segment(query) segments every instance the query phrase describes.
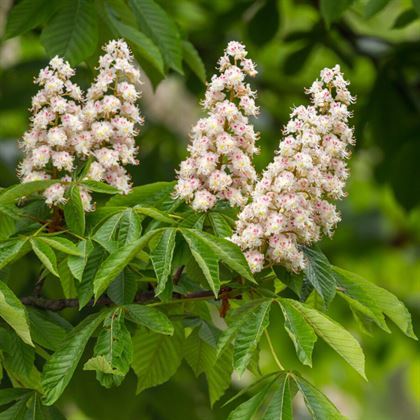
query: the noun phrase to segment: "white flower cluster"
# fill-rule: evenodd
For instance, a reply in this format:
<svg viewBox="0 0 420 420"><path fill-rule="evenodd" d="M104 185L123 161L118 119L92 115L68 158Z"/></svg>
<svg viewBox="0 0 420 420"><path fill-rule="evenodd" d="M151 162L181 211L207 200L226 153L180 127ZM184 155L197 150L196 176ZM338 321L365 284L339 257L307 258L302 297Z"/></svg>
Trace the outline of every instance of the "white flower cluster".
<svg viewBox="0 0 420 420"><path fill-rule="evenodd" d="M265 263L282 265L296 273L305 267L305 258L300 246L310 244L319 240L322 234L331 236L336 225L340 220L340 216L335 206L331 201L340 199L346 195L343 190L348 174L346 162L350 154L349 145L354 144L353 131L348 125L350 114L348 107L354 100L347 88L348 82L344 80L338 65L331 69L327 68L321 71L321 80L316 80L306 92L310 95L311 105L306 107L300 106L293 110L290 120L284 130L285 137L281 143L274 161L268 165L252 195L252 202L245 207L239 215L235 233L231 239L243 250L253 272L261 271Z"/></svg>
<svg viewBox="0 0 420 420"><path fill-rule="evenodd" d="M192 130L191 143L188 148L190 156L181 163L178 173L178 180L175 190L175 196L185 200L197 211L207 211L215 205L217 200L228 200L231 205L242 207L246 204L255 184L256 178L256 173L252 163L252 158L257 149L255 145L258 135L248 120L248 116L256 116L259 110L255 103L255 94L244 80L247 75L252 76L256 75L255 65L251 60L246 58L247 52L242 44L232 41L228 45L223 56L219 60L220 75L214 75L208 85L203 106L208 112L208 117L199 120Z"/></svg>
<svg viewBox="0 0 420 420"><path fill-rule="evenodd" d="M135 103L139 96L138 87L140 80L139 71L133 66L131 54L125 41L110 41L104 48L106 54L100 57L99 73L93 85L89 88L86 100L80 87L70 81L75 72L68 63L55 56L46 68L42 69L35 82L42 88L33 98L31 110L33 114L30 128L24 135L20 143L25 155L18 172L22 182L47 179L61 179L63 183L55 184L44 191L47 205L65 204L66 182L70 181L75 170L90 159L91 161L86 179L107 182L126 194L130 188L130 179L123 166L127 164L139 164L135 157L137 151L134 138L137 134L136 126L143 123ZM81 188L81 198L86 212L93 209L91 197L88 191Z"/></svg>

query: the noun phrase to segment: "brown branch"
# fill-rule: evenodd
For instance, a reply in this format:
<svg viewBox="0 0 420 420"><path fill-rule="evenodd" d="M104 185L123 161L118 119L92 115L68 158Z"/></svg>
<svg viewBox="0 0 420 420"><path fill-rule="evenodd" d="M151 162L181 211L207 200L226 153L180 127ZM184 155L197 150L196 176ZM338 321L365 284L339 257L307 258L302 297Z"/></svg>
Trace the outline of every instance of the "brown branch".
<svg viewBox="0 0 420 420"><path fill-rule="evenodd" d="M53 311L60 311L66 308L77 308L79 305L79 301L77 298L67 299L50 299L34 296L21 297L21 301L24 305L31 306L41 309ZM212 298L216 300L212 291L204 290L205 291L194 292L183 295L174 295L174 301L178 300L199 299ZM147 303L155 300L154 291L145 291L137 293L135 299L135 303ZM93 299L89 301L86 307L105 306L114 305L113 301L107 296L101 296L95 304ZM223 287L220 292L220 296L226 296L227 293L233 292L233 289L229 287ZM230 298L241 298L238 294L237 296L233 296Z"/></svg>

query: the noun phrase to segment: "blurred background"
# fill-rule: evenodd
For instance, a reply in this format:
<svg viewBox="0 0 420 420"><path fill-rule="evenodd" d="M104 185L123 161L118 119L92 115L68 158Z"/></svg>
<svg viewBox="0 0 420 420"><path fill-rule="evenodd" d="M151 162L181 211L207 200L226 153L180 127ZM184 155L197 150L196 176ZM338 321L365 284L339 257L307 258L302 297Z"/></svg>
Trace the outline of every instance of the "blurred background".
<svg viewBox="0 0 420 420"><path fill-rule="evenodd" d="M359 274L396 294L407 306L412 314L416 333L419 337L420 301L420 5L417 0L336 1L346 6L330 25L325 24L317 1L268 0L167 0L158 2L178 26L180 33L194 45L205 66L208 80L214 72L217 60L229 40L235 39L246 44L250 56L258 65L259 75L250 83L257 91L261 114L254 124L261 133L260 153L256 160L257 169L262 170L272 158L281 138L281 127L287 122L291 107L307 103L304 91L326 66L340 64L358 101L353 108L357 144L351 162L351 178L348 188L349 197L340 204L343 218L332 241L328 240L320 244L332 262ZM377 329L370 336L360 332L347 306L336 300L331 307L335 317L360 340L366 353L368 382L364 381L331 350L319 342L315 349L313 369L300 367L291 343L282 326L283 320L280 311L272 317L270 331L283 364L288 368L300 368L351 419L382 420L420 418L420 357L418 344L392 327L393 333L389 335ZM120 388L107 390L100 387L92 374L79 371L60 403L68 419L225 419L231 407L222 407L219 402L212 411L209 406L204 378L196 380L187 366L182 366L171 382L135 397L135 378L133 374ZM175 168L185 156L189 130L200 115L199 100L203 97L205 86L192 70L184 66L184 75L169 72L162 81L152 77L154 86L144 74L144 93L140 105L146 121L138 140L141 164L132 172L136 185L163 180L173 180ZM15 142L27 128L31 96L35 93L33 78L48 61L48 56L40 41L40 29L34 29L20 36L2 41L0 45L0 187L17 182L15 168L20 156ZM81 64L76 80L83 86L87 86L95 75L88 66ZM0 35L3 31L11 0L0 0ZM32 275L30 267L19 267L13 273L19 283ZM274 368L268 352L262 352L261 364L264 373ZM241 380L235 379L230 395L253 379L245 375ZM302 401L296 400L297 418L308 418Z"/></svg>

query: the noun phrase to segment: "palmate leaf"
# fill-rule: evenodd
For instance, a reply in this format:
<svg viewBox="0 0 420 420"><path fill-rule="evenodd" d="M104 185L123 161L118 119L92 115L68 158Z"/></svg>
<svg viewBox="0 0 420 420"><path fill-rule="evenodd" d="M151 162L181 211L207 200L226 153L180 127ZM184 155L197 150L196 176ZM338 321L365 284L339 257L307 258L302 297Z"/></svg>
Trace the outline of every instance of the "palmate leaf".
<svg viewBox="0 0 420 420"><path fill-rule="evenodd" d="M208 215L209 220L213 229L214 234L217 236L224 238L230 237L232 234L232 229L228 222L226 220L223 214L216 212L209 212Z"/></svg>
<svg viewBox="0 0 420 420"><path fill-rule="evenodd" d="M304 271L306 279L307 279L324 301L327 307L334 297L336 292L336 280L329 261L320 249L312 249L305 247L304 252L307 259L307 264Z"/></svg>
<svg viewBox="0 0 420 420"><path fill-rule="evenodd" d="M145 327L158 334L170 335L174 335L174 326L166 315L162 312L156 309L146 305L134 304L126 305L123 307L126 311L126 318L131 321L137 324Z"/></svg>
<svg viewBox="0 0 420 420"><path fill-rule="evenodd" d="M107 294L112 300L115 304L119 305L128 304L132 302L136 294L137 290L137 279L138 275L128 269L124 269L110 285L107 290Z"/></svg>
<svg viewBox="0 0 420 420"><path fill-rule="evenodd" d="M117 308L106 317L103 327L98 337L94 350L94 357L102 356L107 360L113 371L111 372L105 372L98 369L96 376L99 382L108 389L113 385L120 385L128 371L133 357L133 347L130 333L125 325L122 308Z"/></svg>
<svg viewBox="0 0 420 420"><path fill-rule="evenodd" d="M5 266L26 254L31 248L29 241L25 238L26 239L11 239L7 241L0 244L0 269L4 268Z"/></svg>
<svg viewBox="0 0 420 420"><path fill-rule="evenodd" d="M62 5L59 11L45 27L41 35L41 41L50 56L58 55L67 59L73 67L78 64L93 53L96 47L98 40L98 21L93 1L88 0L64 0Z"/></svg>
<svg viewBox="0 0 420 420"><path fill-rule="evenodd" d="M202 271L211 289L216 297L220 288L219 269L219 257L209 245L207 241L204 240L202 236L193 230L189 229L181 229L181 232L188 245L195 260Z"/></svg>
<svg viewBox="0 0 420 420"><path fill-rule="evenodd" d="M317 339L317 337L312 327L307 322L302 314L292 306L285 300L279 301L285 320L284 326L294 345L299 359L302 363L312 367L312 353L314 345Z"/></svg>
<svg viewBox="0 0 420 420"><path fill-rule="evenodd" d="M211 369L205 369L205 374L207 379L210 403L212 407L221 397L229 387L231 383L231 376L233 371L232 358L233 354L232 347L227 347L217 359L217 361Z"/></svg>
<svg viewBox="0 0 420 420"><path fill-rule="evenodd" d="M25 417L25 413L27 409L26 406L30 394L29 394L25 396L24 396L20 399L14 404L6 410L0 413L0 420L23 420Z"/></svg>
<svg viewBox="0 0 420 420"><path fill-rule="evenodd" d="M52 248L48 244L37 238L31 238L30 241L33 250L37 256L49 271L57 277L59 277L57 265L57 261L56 256Z"/></svg>
<svg viewBox="0 0 420 420"><path fill-rule="evenodd" d="M182 62L182 51L180 35L175 23L159 5L154 0L129 0L129 4L133 11L136 17L141 30L159 47L164 59L166 65L183 75Z"/></svg>
<svg viewBox="0 0 420 420"><path fill-rule="evenodd" d="M134 354L132 367L138 378L137 393L141 392L145 389L164 383L174 375L181 363L183 354L184 336L183 328L176 327L173 336L154 333L143 328L139 328L133 338Z"/></svg>
<svg viewBox="0 0 420 420"><path fill-rule="evenodd" d="M294 375L295 382L299 390L303 395L307 408L314 420L323 420L327 419L336 420L344 420L345 418L337 409L328 398L307 381L301 377Z"/></svg>
<svg viewBox="0 0 420 420"><path fill-rule="evenodd" d="M243 324L239 329L235 339L233 361L234 359L234 368L240 375L244 372L251 360L260 340L262 335L269 324L269 314L272 302L270 299L269 301L262 302L255 310L251 311L247 314Z"/></svg>
<svg viewBox="0 0 420 420"><path fill-rule="evenodd" d="M5 33L5 39L8 39L24 33L38 26L46 21L56 9L58 4L56 2L52 2L48 0L23 0L11 8L8 16Z"/></svg>
<svg viewBox="0 0 420 420"><path fill-rule="evenodd" d="M124 211L120 211L122 212L118 212L107 219L99 228L91 238L101 245L108 242L112 240L118 229L119 224L123 216Z"/></svg>
<svg viewBox="0 0 420 420"><path fill-rule="evenodd" d="M147 207L136 206L135 211L140 214L144 215L161 222L170 224L174 224L176 222L172 218L168 216L165 212L152 207Z"/></svg>
<svg viewBox="0 0 420 420"><path fill-rule="evenodd" d="M83 235L85 228L85 213L83 208L82 201L80 195L80 190L78 186L72 186L69 191L68 196L68 200L64 207L64 215L66 223L70 231L75 233L79 235Z"/></svg>
<svg viewBox="0 0 420 420"><path fill-rule="evenodd" d="M185 342L184 350L185 354L185 359L193 371L195 376L198 377L201 373L206 372L210 372L213 368L216 362L217 358L216 352L216 348L212 346L202 339L199 334L199 330L196 328L188 337Z"/></svg>
<svg viewBox="0 0 420 420"><path fill-rule="evenodd" d="M89 190L95 192L106 194L118 194L119 190L116 188L110 185L103 182L101 182L90 180L83 180L79 183L84 186Z"/></svg>
<svg viewBox="0 0 420 420"><path fill-rule="evenodd" d="M206 82L206 71L203 63L197 51L193 45L189 41L183 40L182 45L183 56L185 61L198 78L204 83Z"/></svg>
<svg viewBox="0 0 420 420"><path fill-rule="evenodd" d="M60 349L55 352L46 363L43 370L42 379L42 384L44 392L44 397L43 401L45 405L52 405L57 401L70 381L72 376L83 353L86 345L90 337L107 315L109 311L105 311L87 316L82 322L72 329L64 341Z"/></svg>
<svg viewBox="0 0 420 420"><path fill-rule="evenodd" d="M153 207L163 211L167 211L170 209L174 202L171 196L175 183L176 182L158 182L135 187L126 195L117 195L113 197L107 202L106 206L116 207L121 206L133 206L138 205L144 207Z"/></svg>
<svg viewBox="0 0 420 420"><path fill-rule="evenodd" d="M82 256L81 252L74 243L69 240L68 239L56 236L38 236L37 239L45 243L50 246L50 247L69 255Z"/></svg>
<svg viewBox="0 0 420 420"><path fill-rule="evenodd" d="M238 308L234 310L229 311L226 321L228 326L222 333L219 338L217 345L217 350L219 356L227 345L233 341L237 335L239 331L245 324L247 320L249 315L254 311L262 304L272 299L268 300L265 298L250 301L242 305Z"/></svg>
<svg viewBox="0 0 420 420"><path fill-rule="evenodd" d="M44 348L55 351L61 346L67 334L70 325L62 318L59 315L50 313L50 312L30 307L27 308L33 341L39 344Z"/></svg>
<svg viewBox="0 0 420 420"><path fill-rule="evenodd" d="M363 352L357 340L339 324L324 314L299 302L294 300L281 298L280 303L284 302L298 311L302 314L308 324L312 327L316 334L324 340L328 344L364 378L366 379L364 370L365 360Z"/></svg>
<svg viewBox="0 0 420 420"><path fill-rule="evenodd" d="M31 338L29 324L25 308L20 301L4 282L0 280L0 317L10 325L24 342L32 346L34 345Z"/></svg>
<svg viewBox="0 0 420 420"><path fill-rule="evenodd" d="M385 331L390 332L387 326L384 318L384 314L388 316L406 335L412 338L417 339L414 333L410 314L405 306L398 298L388 291L366 280L358 275L337 267L333 267L337 279L337 283L344 289L340 294L349 297L360 304L362 308L358 307L363 313L363 307L367 308L371 317L376 324Z"/></svg>
<svg viewBox="0 0 420 420"><path fill-rule="evenodd" d="M13 186L1 191L0 196L0 204L5 204L14 202L17 199L27 196L31 194L45 189L60 181L54 180L45 180L43 181L34 181L20 184Z"/></svg>
<svg viewBox="0 0 420 420"><path fill-rule="evenodd" d="M156 275L157 281L158 281L156 289L156 296L160 295L165 289L168 278L172 271L172 263L175 246L176 230L175 228L169 228L164 230L159 234L159 238L157 243L153 250L151 251L150 256Z"/></svg>
<svg viewBox="0 0 420 420"><path fill-rule="evenodd" d="M91 251L93 250L93 246L91 240L83 240L78 243L77 248L80 252L80 256L69 256L67 262L69 268L72 274L77 280L81 281L86 264Z"/></svg>
<svg viewBox="0 0 420 420"><path fill-rule="evenodd" d="M1 389L0 392L0 406L7 404L11 402L16 401L29 394L31 391L26 389L18 388L10 388L8 389Z"/></svg>
<svg viewBox="0 0 420 420"><path fill-rule="evenodd" d="M272 378L263 386L261 390L248 400L241 404L234 410L229 414L228 420L251 420L259 418L264 418L264 409L270 406L266 403L270 401L270 394L273 394L273 389L276 383L283 374L277 374Z"/></svg>
<svg viewBox="0 0 420 420"><path fill-rule="evenodd" d="M120 247L132 242L140 238L142 230L142 226L141 224L143 217L135 213L133 209L129 208L124 211L119 225L118 235L117 239Z"/></svg>
<svg viewBox="0 0 420 420"><path fill-rule="evenodd" d="M130 244L116 250L117 251L107 257L100 266L93 282L95 299L97 300L99 296L103 293L114 279L135 256L140 251L145 247L153 236L160 232L159 228L158 230L154 230L147 233L139 239Z"/></svg>
<svg viewBox="0 0 420 420"><path fill-rule="evenodd" d="M117 12L108 6L107 9L107 17L117 33L125 38L140 57L150 63L160 74L164 75L164 62L159 49L151 39L137 29L129 25L124 23L117 19Z"/></svg>

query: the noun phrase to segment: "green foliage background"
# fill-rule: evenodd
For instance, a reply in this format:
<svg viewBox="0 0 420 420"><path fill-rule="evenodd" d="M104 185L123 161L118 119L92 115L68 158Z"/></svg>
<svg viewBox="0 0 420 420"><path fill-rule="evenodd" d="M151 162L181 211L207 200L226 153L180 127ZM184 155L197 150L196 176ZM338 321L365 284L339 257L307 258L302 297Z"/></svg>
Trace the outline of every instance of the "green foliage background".
<svg viewBox="0 0 420 420"><path fill-rule="evenodd" d="M99 53L98 46L116 30L135 46L136 57L156 88L155 94L149 86L141 107L147 122L139 137L141 165L133 173L136 185L173 179L175 169L185 154L189 126L199 114L196 107L205 90L203 69L192 44L203 61L208 78L213 73L216 62L228 40L235 39L246 43L251 58L258 63L259 74L254 84L262 112L256 124L262 134L257 165L261 170L272 158L291 107L306 102L302 86L309 86L321 68L340 63L358 101L353 108L357 145L353 158L349 196L341 205L343 219L332 241L325 241L321 247L334 264L360 274L397 295L412 312L415 331L420 319L420 164L420 26L418 1L378 0L303 1L281 0L167 0L158 2L170 17L166 29L177 34L182 56L171 55L146 14L145 22L123 17L123 0L101 1L78 0L64 5L70 14L76 5L89 11L82 17L83 27L75 42L82 47L67 57L75 64L82 63L78 72L79 83L87 85L93 76L91 65ZM410 419L419 414L420 392L420 360L417 344L393 328L392 336L376 329L373 335L360 335L348 308L334 302L331 309L335 318L357 335L366 354L368 383L364 381L328 347L319 343L314 354L314 368L304 368L305 374L328 395L345 414L354 419ZM185 363L169 383L135 396L135 378L132 372L120 387L109 390L99 387L93 374L79 369L60 403L69 419L225 419L230 409L219 404L210 410L204 378L196 379ZM15 142L27 128L29 100L34 93L33 77L52 55L64 48L55 42L62 23L45 27L41 0L32 1L33 12L30 26L24 35L15 38L12 27L0 43L0 185L4 187L16 182L15 166L19 156ZM283 363L293 370L299 363L292 345L283 329L280 309L276 308L279 324L272 313L270 332ZM9 267L6 274L13 277L13 288L19 294L29 293L36 278L35 258L26 258L26 263ZM1 1L0 6L0 23L3 28L11 1ZM267 373L273 368L269 353L263 353L261 363ZM247 376L235 382L230 394L247 384ZM78 314L66 309L68 318L76 324ZM59 284L49 283L46 292L52 294ZM301 403L297 408L302 419L306 415ZM109 6L120 15L109 13ZM134 35L127 27L137 28Z"/></svg>

